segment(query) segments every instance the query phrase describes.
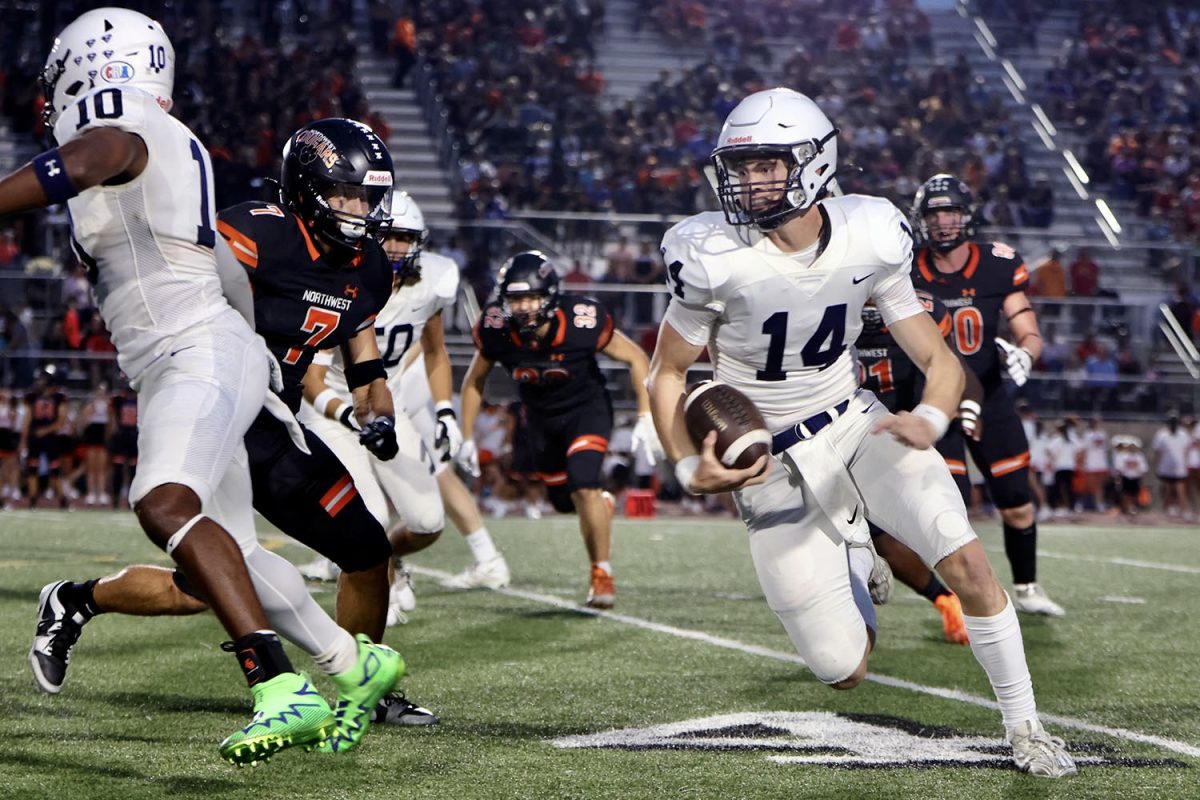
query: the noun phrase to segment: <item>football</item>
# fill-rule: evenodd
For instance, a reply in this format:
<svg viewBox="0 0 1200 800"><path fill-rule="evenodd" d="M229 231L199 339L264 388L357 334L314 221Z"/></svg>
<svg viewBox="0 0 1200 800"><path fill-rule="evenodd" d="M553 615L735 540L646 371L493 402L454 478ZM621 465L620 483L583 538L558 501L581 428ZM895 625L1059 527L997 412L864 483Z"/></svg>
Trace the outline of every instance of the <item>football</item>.
<svg viewBox="0 0 1200 800"><path fill-rule="evenodd" d="M714 447L716 456L725 466L738 469L750 468L761 457L770 453L771 436L759 411L748 397L733 387L719 381L704 381L688 386L684 407L687 431L695 446L700 448L704 439L710 431L717 431L718 437Z"/></svg>

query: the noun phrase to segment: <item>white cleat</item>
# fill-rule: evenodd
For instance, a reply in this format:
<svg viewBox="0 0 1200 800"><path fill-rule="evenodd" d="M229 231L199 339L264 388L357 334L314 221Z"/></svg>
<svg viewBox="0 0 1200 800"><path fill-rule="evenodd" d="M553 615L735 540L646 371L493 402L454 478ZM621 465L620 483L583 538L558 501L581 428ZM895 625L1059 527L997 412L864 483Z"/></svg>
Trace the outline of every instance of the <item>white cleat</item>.
<svg viewBox="0 0 1200 800"><path fill-rule="evenodd" d="M1014 584L1014 591L1013 600L1015 608L1018 612L1054 617L1065 617L1065 610L1050 599L1044 589L1037 582L1027 584Z"/></svg>
<svg viewBox="0 0 1200 800"><path fill-rule="evenodd" d="M313 561L297 567L304 579L327 582L336 581L341 571L339 567L329 559L324 557L318 557Z"/></svg>
<svg viewBox="0 0 1200 800"><path fill-rule="evenodd" d="M1062 739L1050 736L1038 720L1026 720L1008 733L1008 741L1013 750L1013 758L1017 768L1034 776L1053 778L1067 777L1077 774L1076 764L1066 750L1065 743Z"/></svg>
<svg viewBox="0 0 1200 800"><path fill-rule="evenodd" d="M485 562L473 564L463 571L442 581L441 585L445 588L465 590L477 588L498 589L508 586L511 580L510 570L503 556L499 554Z"/></svg>

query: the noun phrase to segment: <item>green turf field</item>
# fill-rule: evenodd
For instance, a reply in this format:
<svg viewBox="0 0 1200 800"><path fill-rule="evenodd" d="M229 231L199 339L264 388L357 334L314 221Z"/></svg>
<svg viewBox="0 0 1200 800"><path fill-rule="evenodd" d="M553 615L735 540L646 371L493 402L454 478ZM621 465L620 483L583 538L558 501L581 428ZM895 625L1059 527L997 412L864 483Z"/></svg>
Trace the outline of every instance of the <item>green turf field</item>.
<svg viewBox="0 0 1200 800"><path fill-rule="evenodd" d="M502 520L490 525L514 572L513 588L500 592L451 593L438 588L435 577L465 565L468 549L454 532L413 560L419 606L408 625L390 630L387 639L410 663L407 693L443 716L435 729L373 729L359 750L340 758L288 751L259 768L238 770L217 758L216 743L248 719L249 695L233 659L218 649L223 634L211 615L166 619L99 617L85 629L61 696L38 694L26 664L38 591L51 579L96 577L131 561L167 562L137 530L132 514L0 511L0 717L8 734L0 754L0 792L7 798L442 798L1040 798L1200 798L1200 647L1192 625L1200 616L1200 530L1185 528L1043 526L1041 578L1069 614L1061 620L1021 618L1040 708L1052 732L1065 738L1081 766L1077 778L1055 781L1027 777L1010 768L987 681L966 648L942 643L939 617L928 603L899 586L890 605L880 610L881 634L870 681L852 692L834 693L809 675L759 594L740 525L730 520L617 521L615 563L619 596L615 614L584 613L577 606L585 591L586 563L573 518ZM979 526L1003 580L1009 578L996 524ZM310 553L264 530L265 541L296 561ZM331 608L329 587L315 586L323 603ZM295 663L308 670L307 658L293 649Z"/></svg>

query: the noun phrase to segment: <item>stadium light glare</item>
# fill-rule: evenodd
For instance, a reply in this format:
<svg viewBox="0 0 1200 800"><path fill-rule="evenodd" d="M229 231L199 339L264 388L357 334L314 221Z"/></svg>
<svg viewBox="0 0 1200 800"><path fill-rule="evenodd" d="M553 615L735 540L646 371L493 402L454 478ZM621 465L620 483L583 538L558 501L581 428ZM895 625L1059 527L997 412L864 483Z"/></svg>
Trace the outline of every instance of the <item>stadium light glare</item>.
<svg viewBox="0 0 1200 800"><path fill-rule="evenodd" d="M1101 198L1098 198L1094 201L1099 212L1116 234L1122 233L1122 227L1105 200Z"/></svg>
<svg viewBox="0 0 1200 800"><path fill-rule="evenodd" d="M1019 89L1023 92L1027 90L1027 86L1010 60L1006 58L1001 60L1002 67Z"/></svg>
<svg viewBox="0 0 1200 800"><path fill-rule="evenodd" d="M1086 185L1090 183L1090 178L1082 166L1078 161L1071 150L1068 149L1063 151L1064 157L1073 172L1081 183Z"/></svg>
<svg viewBox="0 0 1200 800"><path fill-rule="evenodd" d="M975 23L980 32L992 48L997 47L998 43L996 39L983 19L977 16L975 19Z"/></svg>
<svg viewBox="0 0 1200 800"><path fill-rule="evenodd" d="M1057 136L1057 130L1047 115L1039 104L1033 103L1031 108L1035 116L1050 136L1053 137Z"/></svg>

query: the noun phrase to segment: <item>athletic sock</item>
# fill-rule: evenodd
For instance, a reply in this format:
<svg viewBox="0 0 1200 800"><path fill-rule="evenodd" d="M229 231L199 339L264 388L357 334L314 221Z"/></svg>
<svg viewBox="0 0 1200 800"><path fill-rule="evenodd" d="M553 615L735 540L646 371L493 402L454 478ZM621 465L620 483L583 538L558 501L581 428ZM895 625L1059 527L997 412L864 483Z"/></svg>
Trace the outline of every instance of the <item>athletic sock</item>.
<svg viewBox="0 0 1200 800"><path fill-rule="evenodd" d="M83 618L77 621L82 624L104 611L97 607L94 597L94 589L98 582L98 578L86 581L65 583L57 592L61 601L74 607Z"/></svg>
<svg viewBox="0 0 1200 800"><path fill-rule="evenodd" d="M1014 584L1036 583L1036 568L1037 528L1036 523L1022 529L1004 522L1003 529L1005 552L1010 564Z"/></svg>
<svg viewBox="0 0 1200 800"><path fill-rule="evenodd" d="M1006 596L1006 605L1003 611L993 617L974 617L964 614L963 618L969 637L971 650L987 675L1001 711L1006 730L1010 730L1024 721L1037 718L1036 706L1031 678L1027 665L1019 622L1013 604Z"/></svg>
<svg viewBox="0 0 1200 800"><path fill-rule="evenodd" d="M931 573L929 582L919 593L932 603L936 602L939 597L946 596L951 594L950 590L942 583L936 574Z"/></svg>
<svg viewBox="0 0 1200 800"><path fill-rule="evenodd" d="M476 562L482 564L496 557L498 552L486 527L482 527L464 537Z"/></svg>

